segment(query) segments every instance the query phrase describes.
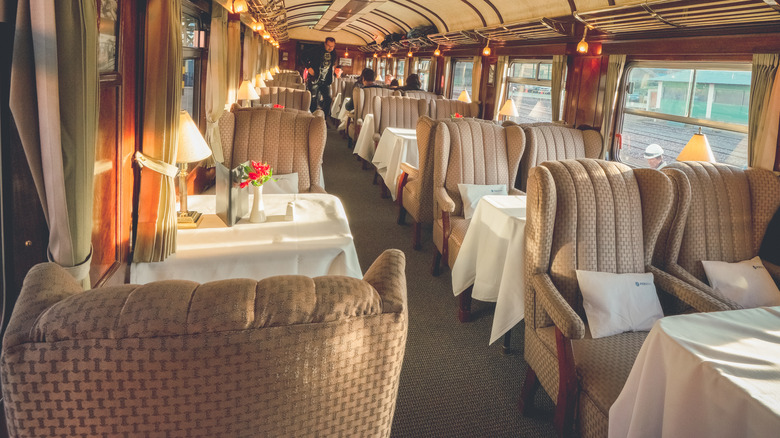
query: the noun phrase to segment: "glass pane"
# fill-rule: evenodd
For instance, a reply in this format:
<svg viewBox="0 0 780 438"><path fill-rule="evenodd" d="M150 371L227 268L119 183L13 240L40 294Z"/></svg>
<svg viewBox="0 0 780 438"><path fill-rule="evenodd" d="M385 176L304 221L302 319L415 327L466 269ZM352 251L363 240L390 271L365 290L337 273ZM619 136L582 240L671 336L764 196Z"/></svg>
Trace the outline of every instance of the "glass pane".
<svg viewBox="0 0 780 438"><path fill-rule="evenodd" d="M552 122L551 93L551 87L531 85L509 82L507 89L507 98L513 100L519 114L519 117L512 117L509 119L519 123Z"/></svg>
<svg viewBox="0 0 780 438"><path fill-rule="evenodd" d="M421 88L424 90L428 90L429 73L430 59L418 60L417 67L418 75L420 79L421 83Z"/></svg>
<svg viewBox="0 0 780 438"><path fill-rule="evenodd" d="M551 77L552 71L552 64L542 63L538 65L539 73L538 80L550 80L553 78Z"/></svg>
<svg viewBox="0 0 780 438"><path fill-rule="evenodd" d="M396 67L396 76L399 80L399 83L403 82L404 76L403 78L405 66L406 59L398 59Z"/></svg>
<svg viewBox="0 0 780 438"><path fill-rule="evenodd" d="M513 62L510 67L509 72L509 77L516 78L536 79L536 72L537 64L533 63L527 63Z"/></svg>
<svg viewBox="0 0 780 438"><path fill-rule="evenodd" d="M624 114L622 133L623 142L622 149L618 151L620 160L630 165L648 167L657 163L644 157L646 149L652 144L659 145L663 151L663 162L668 163L676 161L676 157L698 129L697 125L687 124L630 114ZM706 135L715 157L716 161L742 167L747 165L747 134L702 127L702 132Z"/></svg>
<svg viewBox="0 0 780 438"><path fill-rule="evenodd" d="M198 28L198 21L197 17L189 15L182 14L182 41L183 47L197 47L197 39L196 39Z"/></svg>
<svg viewBox="0 0 780 438"><path fill-rule="evenodd" d="M188 111L191 116L195 117L194 110L194 101L195 69L195 59L184 59L182 71L182 83L183 91L182 89L181 109Z"/></svg>
<svg viewBox="0 0 780 438"><path fill-rule="evenodd" d="M472 92L472 80L473 62L456 61L453 66L452 87L452 92L450 96L451 99L457 99L460 95L462 91L466 90L471 96Z"/></svg>
<svg viewBox="0 0 780 438"><path fill-rule="evenodd" d="M640 68L632 68L628 77L629 86L626 101L626 108L632 108L678 116L687 116L690 91L694 71L690 69Z"/></svg>
<svg viewBox="0 0 780 438"><path fill-rule="evenodd" d="M696 70L696 80L691 117L735 124L748 125L748 120L751 76L751 71Z"/></svg>

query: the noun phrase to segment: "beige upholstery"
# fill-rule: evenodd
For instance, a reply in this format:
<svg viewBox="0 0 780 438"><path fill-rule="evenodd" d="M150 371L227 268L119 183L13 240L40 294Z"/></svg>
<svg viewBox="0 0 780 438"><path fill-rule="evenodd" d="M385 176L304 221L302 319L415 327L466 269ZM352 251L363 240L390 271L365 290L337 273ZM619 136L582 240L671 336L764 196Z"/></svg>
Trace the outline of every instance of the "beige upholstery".
<svg viewBox="0 0 780 438"><path fill-rule="evenodd" d="M293 275L273 277L262 280L236 279L201 284L184 280L170 280L141 285L124 285L84 291L65 270L53 263L35 265L28 274L4 337L0 366L5 409L10 436L25 437L58 436L165 436L188 437L329 436L390 436L408 325L404 254L396 249L382 253L361 280L340 276L309 277Z"/></svg>
<svg viewBox="0 0 780 438"><path fill-rule="evenodd" d="M321 167L326 138L326 124L321 112L312 114L296 109L250 108L240 108L235 106L223 115L219 120L225 166L232 168L248 160L267 162L276 174L298 173L299 191L325 193L320 184Z"/></svg>
<svg viewBox="0 0 780 438"><path fill-rule="evenodd" d="M301 76L297 73L280 73L274 76L273 80L264 81L267 87L283 87L302 90L306 90L305 84L303 84Z"/></svg>
<svg viewBox="0 0 780 438"><path fill-rule="evenodd" d="M342 78L333 78L331 85L331 96L336 96L340 93L342 93L342 96L351 96L351 86L349 90L345 90L346 84L351 83L353 87L356 81L354 78L353 78L340 77ZM345 91L349 91L349 93L345 95Z"/></svg>
<svg viewBox="0 0 780 438"><path fill-rule="evenodd" d="M602 140L600 133L594 130L582 130L559 126L549 123L544 124L522 125L526 135L526 149L520 164L520 168L516 185L521 190L525 190L528 176L530 169L546 161L586 158L601 158Z"/></svg>
<svg viewBox="0 0 780 438"><path fill-rule="evenodd" d="M402 191L401 204L403 209L410 214L416 223L425 224L432 223L434 218L433 209L433 170L435 133L438 123L427 116L419 118L416 127L416 131L418 151L418 168L405 167L403 170L409 175Z"/></svg>
<svg viewBox="0 0 780 438"><path fill-rule="evenodd" d="M374 141L378 142L382 134L387 127L415 129L419 116L428 115L429 104L427 100L407 97L389 96L375 96L373 102L374 126Z"/></svg>
<svg viewBox="0 0 780 438"><path fill-rule="evenodd" d="M443 99L444 96L431 92L420 90L408 90L402 92L404 97L408 97L418 99L424 99L428 100L437 99Z"/></svg>
<svg viewBox="0 0 780 438"><path fill-rule="evenodd" d="M492 184L506 184L509 194L521 194L513 187L525 143L524 132L518 127L503 128L491 122L472 119L440 121L436 127L433 172L434 221L433 230L433 240L438 250L450 267L453 266L470 221L465 219L463 213L463 206L458 188L458 183L487 185Z"/></svg>
<svg viewBox="0 0 780 438"><path fill-rule="evenodd" d="M400 92L391 89L375 87L369 88L365 88L353 87L352 96L354 103L354 111L353 120L355 122L353 126L362 126L364 120L367 115L373 113L373 98L377 96L385 96L400 95ZM349 133L353 140L356 140L359 131L357 129ZM373 127L369 127L372 131L373 133Z"/></svg>
<svg viewBox="0 0 780 438"><path fill-rule="evenodd" d="M578 426L583 437L606 437L609 409L622 388L647 332L625 333L597 339L590 338L575 269L616 273L634 273L653 272L657 286L664 273L650 265L656 240L672 203L672 183L663 173L649 169L633 169L620 163L583 159L546 162L532 169L528 181L525 263L526 281L525 310L525 358L545 390L556 403L556 418L572 418L574 406L578 406ZM559 391L559 384L566 387L558 374L568 369L565 352L568 346L573 353L574 386L568 391ZM556 326L564 338L561 344L565 350L559 350L556 341ZM575 401L579 387L579 404ZM566 406L571 407L566 417Z"/></svg>
<svg viewBox="0 0 780 438"><path fill-rule="evenodd" d="M464 117L475 118L479 117L479 106L476 102L468 103L452 99L433 99L430 101L431 109L430 114L433 119L450 119L456 112L464 116Z"/></svg>
<svg viewBox="0 0 780 438"><path fill-rule="evenodd" d="M288 108L306 111L310 111L311 93L307 90L301 90L281 87L261 87L256 90L261 99L253 101L253 106L257 106L267 104L278 104Z"/></svg>
<svg viewBox="0 0 780 438"><path fill-rule="evenodd" d="M705 260L714 261L736 262L753 258L757 255L769 222L780 205L780 180L771 171L759 169L744 170L723 164L715 164L703 162L675 162L663 169L676 183L678 201L674 217L669 226L669 231L664 249L656 251L658 260L666 262L664 270L694 286L697 292L685 297L685 304L701 310L717 310L708 300L713 297L731 309L740 308L737 304L719 294L709 286L701 262ZM780 285L780 271L772 264L766 268Z"/></svg>

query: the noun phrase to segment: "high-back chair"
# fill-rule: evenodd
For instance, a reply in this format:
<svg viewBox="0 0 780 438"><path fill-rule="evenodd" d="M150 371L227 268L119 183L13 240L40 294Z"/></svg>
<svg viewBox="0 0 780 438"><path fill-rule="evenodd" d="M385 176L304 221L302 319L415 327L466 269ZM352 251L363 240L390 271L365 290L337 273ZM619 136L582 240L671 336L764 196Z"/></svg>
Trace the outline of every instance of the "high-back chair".
<svg viewBox="0 0 780 438"><path fill-rule="evenodd" d="M414 249L420 249L421 229L422 224L431 224L434 218L433 209L433 172L435 133L438 122L426 116L422 116L417 120L416 131L418 154L418 166L414 167L401 162L403 172L399 186L397 199L399 204L398 224L404 224L407 212L413 220L412 230L413 234L412 241Z"/></svg>
<svg viewBox="0 0 780 438"><path fill-rule="evenodd" d="M622 274L652 272L656 287L676 294L680 283L651 264L656 241L674 200L672 183L663 173L652 169L634 169L619 163L589 159L546 162L532 169L528 180L525 261L525 300L525 357L529 366L519 406L523 412L533 401L533 394L538 381L556 404L555 424L560 434L568 434L575 419L582 437L606 437L609 408L620 393L647 333L643 331L629 332L592 339L575 270L593 271Z"/></svg>
<svg viewBox="0 0 780 438"><path fill-rule="evenodd" d="M299 90L305 90L306 88L305 84L298 78L290 76L281 76L272 80L265 81L266 87L284 87Z"/></svg>
<svg viewBox="0 0 780 438"><path fill-rule="evenodd" d="M479 118L479 106L476 102L468 103L453 99L432 99L430 102L431 107L430 114L433 119L449 119L456 113L468 118Z"/></svg>
<svg viewBox="0 0 780 438"><path fill-rule="evenodd" d="M470 220L465 219L458 183L484 185L505 184L509 194L522 194L513 187L525 143L524 132L518 127L505 128L488 121L468 119L464 120L441 120L436 127L433 172L433 210L434 214L433 239L437 249L434 260L434 275L438 275L440 261L442 256L449 267L453 266L466 233Z"/></svg>
<svg viewBox="0 0 780 438"><path fill-rule="evenodd" d="M686 203L678 203L678 210L671 222L665 251L658 258L666 263L662 268L669 273L693 286L699 293L691 296L686 304L699 309L708 304L708 299L714 298L731 309L741 308L738 304L716 292L709 284L701 261L720 261L732 263L750 259L757 255L771 219L780 206L780 180L771 171L754 168L744 170L728 165L703 162L674 162L662 170L673 178L681 172L686 180L677 182L678 198L685 198L684 190L691 190ZM780 284L780 267L763 259L764 265L776 283Z"/></svg>
<svg viewBox="0 0 780 438"><path fill-rule="evenodd" d="M374 126L374 141L378 142L385 129L389 127L400 128L415 129L419 118L428 115L429 104L425 99L417 99L408 97L392 96L375 96L373 102Z"/></svg>
<svg viewBox="0 0 780 438"><path fill-rule="evenodd" d="M373 113L373 99L377 96L385 96L400 95L400 93L394 90L386 88L365 88L353 87L352 96L354 103L354 130L350 131L350 136L353 140L357 140L363 123L367 115ZM373 131L373 125L369 129Z"/></svg>
<svg viewBox="0 0 780 438"><path fill-rule="evenodd" d="M522 125L526 135L526 149L520 164L520 168L515 186L523 192L526 188L526 183L530 169L546 161L586 158L601 158L602 150L602 138L599 132L594 130L582 130L547 123L543 124Z"/></svg>
<svg viewBox="0 0 780 438"><path fill-rule="evenodd" d="M186 437L328 436L333 435L390 436L406 340L408 317L403 252L388 249L372 264L362 280L341 276L307 277L293 274L260 280L234 279L201 284L185 280L169 280L140 285L122 285L85 290L60 266L50 263L34 266L27 275L3 340L0 371L8 431L14 437L66 436L163 436Z"/></svg>
<svg viewBox="0 0 780 438"><path fill-rule="evenodd" d="M225 167L233 168L249 160L268 162L276 175L298 173L299 192L313 192L326 193L321 184L321 168L326 138L326 124L321 111L314 114L294 109L256 108L241 108L234 106L230 112L225 112L219 120Z"/></svg>
<svg viewBox="0 0 780 438"><path fill-rule="evenodd" d="M443 99L444 96L431 92L420 90L408 90L402 92L404 97L408 97L418 99L424 99L428 100L439 99Z"/></svg>
<svg viewBox="0 0 780 438"><path fill-rule="evenodd" d="M253 101L253 106L257 106L269 104L276 104L281 105L287 108L295 109L305 111L310 111L311 93L307 90L301 90L283 87L258 87L256 90L260 98L257 100Z"/></svg>

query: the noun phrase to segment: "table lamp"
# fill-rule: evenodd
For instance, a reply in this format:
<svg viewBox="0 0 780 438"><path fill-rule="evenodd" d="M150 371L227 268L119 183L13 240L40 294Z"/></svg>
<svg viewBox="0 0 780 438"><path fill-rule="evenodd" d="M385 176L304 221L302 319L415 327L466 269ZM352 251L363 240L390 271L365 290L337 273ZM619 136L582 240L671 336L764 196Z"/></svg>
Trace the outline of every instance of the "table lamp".
<svg viewBox="0 0 780 438"><path fill-rule="evenodd" d="M237 94L237 100L245 100L246 102L245 108L250 106L250 100L255 100L259 99L259 96L250 82L246 80L242 82Z"/></svg>
<svg viewBox="0 0 780 438"><path fill-rule="evenodd" d="M188 211L187 202L187 185L186 178L188 174L188 163L197 162L211 156L212 152L210 148L205 141L197 126L187 111L182 110L180 114L180 122L176 161L179 168L179 180L180 210L177 216L177 220L178 228L197 228L202 218L201 213L193 211Z"/></svg>
<svg viewBox="0 0 780 438"><path fill-rule="evenodd" d="M677 157L677 161L697 161L716 162L715 158L708 141L706 135L702 133L701 127L699 127L698 132L694 134L686 145Z"/></svg>
<svg viewBox="0 0 780 438"><path fill-rule="evenodd" d="M266 81L270 81L274 79L272 74L270 70L266 72L266 76L265 79Z"/></svg>
<svg viewBox="0 0 780 438"><path fill-rule="evenodd" d="M264 80L262 74L257 74L255 78L255 87L258 88L262 88L267 87L267 85Z"/></svg>
<svg viewBox="0 0 780 438"><path fill-rule="evenodd" d="M471 103L471 99L467 91L465 90L463 90L460 94L458 98L458 100L463 102L470 103Z"/></svg>
<svg viewBox="0 0 780 438"><path fill-rule="evenodd" d="M514 103L511 99L507 99L505 103L499 111L499 115L504 116L504 121L509 117L515 117L520 116Z"/></svg>

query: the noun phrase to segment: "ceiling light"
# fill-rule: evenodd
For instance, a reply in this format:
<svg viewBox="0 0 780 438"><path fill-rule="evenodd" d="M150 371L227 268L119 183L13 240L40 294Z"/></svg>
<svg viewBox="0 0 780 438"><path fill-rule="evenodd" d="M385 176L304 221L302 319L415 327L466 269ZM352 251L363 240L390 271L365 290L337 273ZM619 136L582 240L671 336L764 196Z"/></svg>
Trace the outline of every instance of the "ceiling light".
<svg viewBox="0 0 780 438"><path fill-rule="evenodd" d="M412 56L413 58L413 54L411 48L407 54L407 57L411 58Z"/></svg>
<svg viewBox="0 0 780 438"><path fill-rule="evenodd" d="M245 0L233 0L233 13L240 13L247 12L248 8L247 4Z"/></svg>
<svg viewBox="0 0 780 438"><path fill-rule="evenodd" d="M378 57L377 53L373 53L373 58L377 58Z"/></svg>
<svg viewBox="0 0 780 438"><path fill-rule="evenodd" d="M491 50L489 46L489 38L486 43L486 46L483 48L482 53L483 56L490 56L491 54Z"/></svg>
<svg viewBox="0 0 780 438"><path fill-rule="evenodd" d="M437 45L437 47L434 52L434 56L439 56L441 55L441 51L439 49L439 45Z"/></svg>
<svg viewBox="0 0 780 438"><path fill-rule="evenodd" d="M587 34L588 29L587 25L584 29L583 36L581 40L578 44L576 50L580 53L587 53L589 48L588 44L585 39Z"/></svg>
<svg viewBox="0 0 780 438"><path fill-rule="evenodd" d="M389 51L386 55L387 58L392 58L392 53L390 52Z"/></svg>
<svg viewBox="0 0 780 438"><path fill-rule="evenodd" d="M270 39L271 35L266 31L264 31L262 35L263 39Z"/></svg>

